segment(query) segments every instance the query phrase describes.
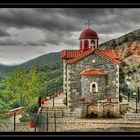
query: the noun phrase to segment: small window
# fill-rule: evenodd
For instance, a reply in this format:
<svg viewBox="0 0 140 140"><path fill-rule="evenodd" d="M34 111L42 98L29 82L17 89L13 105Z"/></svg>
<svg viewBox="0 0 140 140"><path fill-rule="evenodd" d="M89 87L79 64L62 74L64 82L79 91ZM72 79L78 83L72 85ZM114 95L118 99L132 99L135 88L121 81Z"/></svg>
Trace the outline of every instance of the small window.
<svg viewBox="0 0 140 140"><path fill-rule="evenodd" d="M90 86L90 92L98 92L98 86L96 82L92 82Z"/></svg>
<svg viewBox="0 0 140 140"><path fill-rule="evenodd" d="M96 85L94 83L92 86L92 91L95 92L96 92Z"/></svg>

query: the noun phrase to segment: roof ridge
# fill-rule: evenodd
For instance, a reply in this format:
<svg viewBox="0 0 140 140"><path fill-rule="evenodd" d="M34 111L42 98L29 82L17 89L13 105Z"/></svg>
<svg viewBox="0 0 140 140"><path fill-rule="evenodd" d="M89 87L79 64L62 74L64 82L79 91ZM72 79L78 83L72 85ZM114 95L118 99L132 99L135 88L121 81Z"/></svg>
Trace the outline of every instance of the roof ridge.
<svg viewBox="0 0 140 140"><path fill-rule="evenodd" d="M68 59L66 62L66 64L71 64L79 60L80 60L85 57L89 55L94 52L99 55L102 56L107 59L115 63L120 64L121 62L119 60L120 56L119 58L119 55L117 55L114 49L108 50L102 50L90 48L91 49L85 50L87 51L79 50L65 50L61 51L61 57L65 59L65 58L69 58Z"/></svg>
<svg viewBox="0 0 140 140"><path fill-rule="evenodd" d="M118 54L115 53L117 52L113 49L109 49L111 50L98 50L101 52L112 52L112 53L116 59L120 58Z"/></svg>
<svg viewBox="0 0 140 140"><path fill-rule="evenodd" d="M81 59L86 56L95 51L95 49L91 48L93 49L90 49L80 54L72 59L69 60L65 63L70 63L70 64L76 61Z"/></svg>
<svg viewBox="0 0 140 140"><path fill-rule="evenodd" d="M97 50L94 52L106 58L106 59L110 59L109 60L114 62L118 64L122 63L121 62L115 58L115 59L112 58L100 52L100 49L99 51Z"/></svg>

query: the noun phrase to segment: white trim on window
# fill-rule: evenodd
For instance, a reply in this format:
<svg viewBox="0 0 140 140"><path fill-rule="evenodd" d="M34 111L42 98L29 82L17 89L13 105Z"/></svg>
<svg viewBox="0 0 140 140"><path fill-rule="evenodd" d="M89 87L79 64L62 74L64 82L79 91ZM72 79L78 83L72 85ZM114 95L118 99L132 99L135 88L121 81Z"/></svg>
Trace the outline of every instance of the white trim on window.
<svg viewBox="0 0 140 140"><path fill-rule="evenodd" d="M98 84L96 82L92 82L90 85L90 92L94 93L92 92L98 92ZM95 85L95 91L93 91L92 87L94 83Z"/></svg>

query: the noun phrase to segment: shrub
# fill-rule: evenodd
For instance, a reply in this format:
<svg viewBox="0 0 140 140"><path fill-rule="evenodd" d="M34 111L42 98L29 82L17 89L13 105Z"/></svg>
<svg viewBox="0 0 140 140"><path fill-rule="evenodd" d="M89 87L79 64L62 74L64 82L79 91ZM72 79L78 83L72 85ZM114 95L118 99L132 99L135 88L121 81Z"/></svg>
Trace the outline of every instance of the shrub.
<svg viewBox="0 0 140 140"><path fill-rule="evenodd" d="M18 119L22 122L27 122L31 119L30 118L27 114L22 114L22 117Z"/></svg>

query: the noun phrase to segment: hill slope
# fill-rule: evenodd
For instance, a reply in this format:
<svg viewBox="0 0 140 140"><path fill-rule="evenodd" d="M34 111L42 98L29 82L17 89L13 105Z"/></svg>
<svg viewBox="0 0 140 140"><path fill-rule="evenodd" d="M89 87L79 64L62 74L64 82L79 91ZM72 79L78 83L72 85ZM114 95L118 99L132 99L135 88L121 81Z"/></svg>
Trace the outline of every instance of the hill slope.
<svg viewBox="0 0 140 140"><path fill-rule="evenodd" d="M118 53L120 56L122 63L120 67L120 91L121 91L127 94L129 92L131 92L131 95L133 92L137 92L137 87L140 86L140 50L140 29L139 29L137 30L136 30L120 37L116 39L111 40L100 45L100 48L105 49L115 49Z"/></svg>
<svg viewBox="0 0 140 140"><path fill-rule="evenodd" d="M61 60L60 56L58 52L54 53L52 53L46 54L42 56L38 57L20 65L17 67L23 67L27 69L28 69L34 64L36 65L38 70L46 73L46 82L45 80L46 86L46 92L42 94L44 95L51 94L56 92L60 92L58 91L62 90L63 80L63 75L62 77L63 70L62 72L63 67L62 58Z"/></svg>
<svg viewBox="0 0 140 140"><path fill-rule="evenodd" d="M62 58L61 60L60 56L58 52L54 53L51 53L40 56L36 58L30 60L20 65L17 66L28 67L29 67L33 64L40 65L47 64L45 63L49 64L58 62L62 62Z"/></svg>
<svg viewBox="0 0 140 140"><path fill-rule="evenodd" d="M37 70L40 71L45 72L46 76L45 79L46 88L46 92L41 94L43 95L50 94L62 90L63 79L62 72L63 67L62 64L62 60L58 52L54 53L51 53L40 56L34 59L28 61L20 65L14 66L10 66L0 65L0 69L1 75L2 76L6 75L8 72L12 72L13 71L18 67L22 67L28 70L34 63L37 67Z"/></svg>
<svg viewBox="0 0 140 140"><path fill-rule="evenodd" d="M118 53L120 56L122 61L126 62L129 66L138 65L140 64L140 29L138 30L136 30L120 37L116 39L111 40L100 45L101 48L104 49L115 49Z"/></svg>

